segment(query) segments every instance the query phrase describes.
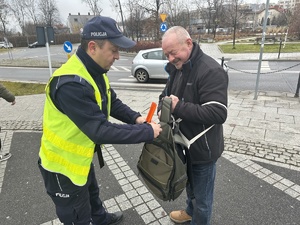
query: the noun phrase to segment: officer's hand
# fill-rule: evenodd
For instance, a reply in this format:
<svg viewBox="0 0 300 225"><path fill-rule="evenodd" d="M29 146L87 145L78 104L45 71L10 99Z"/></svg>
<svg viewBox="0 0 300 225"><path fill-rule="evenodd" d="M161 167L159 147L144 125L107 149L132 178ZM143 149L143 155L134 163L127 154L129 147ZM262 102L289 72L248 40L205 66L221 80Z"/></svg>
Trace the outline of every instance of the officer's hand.
<svg viewBox="0 0 300 225"><path fill-rule="evenodd" d="M139 117L137 117L135 123L137 124L141 124L145 122L146 122L146 118L141 116Z"/></svg>
<svg viewBox="0 0 300 225"><path fill-rule="evenodd" d="M154 133L154 138L156 138L162 130L161 126L162 125L151 122L150 125L152 126Z"/></svg>

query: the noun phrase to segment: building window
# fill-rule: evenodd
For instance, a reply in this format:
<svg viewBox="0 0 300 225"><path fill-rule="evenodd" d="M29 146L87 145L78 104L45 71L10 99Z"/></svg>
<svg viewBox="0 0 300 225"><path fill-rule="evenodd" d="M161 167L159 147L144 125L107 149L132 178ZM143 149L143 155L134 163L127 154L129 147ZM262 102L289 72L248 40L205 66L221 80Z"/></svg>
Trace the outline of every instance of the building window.
<svg viewBox="0 0 300 225"><path fill-rule="evenodd" d="M78 19L76 18L74 18L74 22L78 22Z"/></svg>

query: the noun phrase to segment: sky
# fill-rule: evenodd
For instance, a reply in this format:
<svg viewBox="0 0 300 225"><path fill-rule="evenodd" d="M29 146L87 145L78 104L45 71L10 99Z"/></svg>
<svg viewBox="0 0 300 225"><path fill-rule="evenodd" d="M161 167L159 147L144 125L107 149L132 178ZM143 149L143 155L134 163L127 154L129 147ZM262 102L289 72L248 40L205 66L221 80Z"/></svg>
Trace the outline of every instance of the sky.
<svg viewBox="0 0 300 225"><path fill-rule="evenodd" d="M60 12L62 23L66 24L67 18L70 12L73 16L79 13L82 15L87 15L89 11L92 15L92 13L89 9L89 7L85 4L87 3L82 3L81 0L57 0L56 2L58 8ZM103 10L101 14L101 15L105 16L109 16L116 20L117 18L119 21L118 15L115 10L113 11L109 0L101 0Z"/></svg>

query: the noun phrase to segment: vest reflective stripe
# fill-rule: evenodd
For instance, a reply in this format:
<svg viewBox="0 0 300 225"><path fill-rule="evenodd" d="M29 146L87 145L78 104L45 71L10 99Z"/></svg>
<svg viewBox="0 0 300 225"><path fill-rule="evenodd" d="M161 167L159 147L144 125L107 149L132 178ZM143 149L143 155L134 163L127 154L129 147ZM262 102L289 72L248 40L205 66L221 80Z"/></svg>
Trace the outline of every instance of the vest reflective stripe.
<svg viewBox="0 0 300 225"><path fill-rule="evenodd" d="M68 177L76 185L81 186L87 183L87 178L94 153L95 145L66 115L62 113L56 108L51 99L49 93L49 82L46 88L46 96L43 120L43 133L41 146L39 155L41 159L42 165L46 170L53 172L60 173ZM100 92L97 85L82 63L76 55L75 53L64 65L55 71L51 78L66 75L77 75L89 83L94 88L95 97L98 105L102 110L102 100ZM110 112L111 102L111 98L109 81L105 73L103 77L106 86L107 100L107 104L108 118ZM63 129L65 126L67 129Z"/></svg>
<svg viewBox="0 0 300 225"><path fill-rule="evenodd" d="M66 151L71 152L71 153L86 157L93 157L94 152L94 148L89 148L85 146L80 146L73 143L67 141L60 137L55 135L55 134L45 127L44 126L43 133L43 134L48 141L49 141L59 148L63 148L65 152Z"/></svg>
<svg viewBox="0 0 300 225"><path fill-rule="evenodd" d="M83 166L76 164L72 163L68 161L60 155L50 151L47 151L43 143L42 142L40 153L41 157L45 158L46 157L48 161L46 162L50 163L57 164L57 166L63 166L65 169L67 173L77 174L75 175L77 176L82 176L83 180L85 178L88 173L90 169L90 165L88 166ZM59 171L60 173L64 174L64 172L63 171ZM45 166L44 164L43 162L43 166ZM58 171L54 171L57 172L59 172Z"/></svg>

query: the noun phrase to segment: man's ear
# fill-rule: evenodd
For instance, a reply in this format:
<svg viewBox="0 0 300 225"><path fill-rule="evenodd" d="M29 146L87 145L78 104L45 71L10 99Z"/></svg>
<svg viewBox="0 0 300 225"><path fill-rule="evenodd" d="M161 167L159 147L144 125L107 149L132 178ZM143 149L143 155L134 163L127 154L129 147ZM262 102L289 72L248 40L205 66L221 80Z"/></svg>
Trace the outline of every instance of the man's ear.
<svg viewBox="0 0 300 225"><path fill-rule="evenodd" d="M191 38L187 38L186 42L189 47L193 47L193 42Z"/></svg>
<svg viewBox="0 0 300 225"><path fill-rule="evenodd" d="M91 52L89 53L94 54L96 50L97 45L96 42L92 41L88 42L88 52Z"/></svg>

